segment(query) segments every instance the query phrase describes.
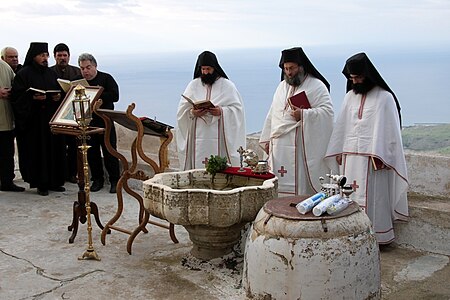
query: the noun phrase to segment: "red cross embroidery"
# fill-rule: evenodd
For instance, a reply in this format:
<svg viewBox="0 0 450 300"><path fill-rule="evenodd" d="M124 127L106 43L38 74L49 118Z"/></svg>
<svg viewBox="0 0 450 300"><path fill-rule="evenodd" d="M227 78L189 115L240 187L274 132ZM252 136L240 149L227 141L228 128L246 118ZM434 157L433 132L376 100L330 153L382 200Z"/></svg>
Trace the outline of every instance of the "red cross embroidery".
<svg viewBox="0 0 450 300"><path fill-rule="evenodd" d="M353 185L349 185L353 188L353 191L356 191L357 188L359 188L359 184L358 186L355 179L352 184Z"/></svg>
<svg viewBox="0 0 450 300"><path fill-rule="evenodd" d="M278 174L279 172L281 175L281 177L284 177L284 174L287 173L287 170L284 169L284 165L283 167L282 165L280 170L278 170Z"/></svg>
<svg viewBox="0 0 450 300"><path fill-rule="evenodd" d="M205 158L202 162L206 167L207 162L208 164L208 159L206 156Z"/></svg>

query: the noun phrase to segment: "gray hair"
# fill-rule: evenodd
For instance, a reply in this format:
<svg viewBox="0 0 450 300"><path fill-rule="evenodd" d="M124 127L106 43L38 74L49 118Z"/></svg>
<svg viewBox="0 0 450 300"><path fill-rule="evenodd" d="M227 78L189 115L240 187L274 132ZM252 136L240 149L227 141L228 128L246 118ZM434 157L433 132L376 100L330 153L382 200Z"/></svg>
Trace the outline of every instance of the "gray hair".
<svg viewBox="0 0 450 300"><path fill-rule="evenodd" d="M4 47L1 51L1 58L4 59L7 51L9 50L13 50L17 52L17 50L15 48L11 47Z"/></svg>
<svg viewBox="0 0 450 300"><path fill-rule="evenodd" d="M97 62L95 58L92 54L87 53L83 53L79 56L78 60L78 64L80 64L81 61L90 61L96 68L97 66Z"/></svg>

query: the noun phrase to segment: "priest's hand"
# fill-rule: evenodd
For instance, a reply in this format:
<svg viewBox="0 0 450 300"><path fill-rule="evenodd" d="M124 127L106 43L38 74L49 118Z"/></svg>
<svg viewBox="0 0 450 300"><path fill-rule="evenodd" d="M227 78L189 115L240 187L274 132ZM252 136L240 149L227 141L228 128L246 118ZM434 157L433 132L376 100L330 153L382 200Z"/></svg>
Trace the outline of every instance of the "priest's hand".
<svg viewBox="0 0 450 300"><path fill-rule="evenodd" d="M52 101L56 101L55 102L60 100L61 98L61 94L59 93L55 93L57 94L53 94L51 97Z"/></svg>
<svg viewBox="0 0 450 300"><path fill-rule="evenodd" d="M382 160L381 160L376 157L372 157L373 165L375 171L385 169L389 169L387 170L391 169L386 165L384 164Z"/></svg>
<svg viewBox="0 0 450 300"><path fill-rule="evenodd" d="M200 117L206 114L208 111L204 109L196 109L192 108L191 111L192 115L195 117Z"/></svg>
<svg viewBox="0 0 450 300"><path fill-rule="evenodd" d="M36 100L41 101L45 101L46 99L46 94L39 93L35 93L34 95L33 93L33 99Z"/></svg>
<svg viewBox="0 0 450 300"><path fill-rule="evenodd" d="M0 90L0 98L5 99L7 99L8 98L10 94L11 88L1 87Z"/></svg>
<svg viewBox="0 0 450 300"><path fill-rule="evenodd" d="M270 146L269 142L266 142L264 145L264 150L266 154L269 154Z"/></svg>
<svg viewBox="0 0 450 300"><path fill-rule="evenodd" d="M220 116L221 114L221 108L219 107L213 107L215 108L211 108L207 110L212 114L210 115L216 116Z"/></svg>
<svg viewBox="0 0 450 300"><path fill-rule="evenodd" d="M295 109L290 112L290 115L295 118L295 119L297 122L301 120L302 114L302 109L295 107Z"/></svg>

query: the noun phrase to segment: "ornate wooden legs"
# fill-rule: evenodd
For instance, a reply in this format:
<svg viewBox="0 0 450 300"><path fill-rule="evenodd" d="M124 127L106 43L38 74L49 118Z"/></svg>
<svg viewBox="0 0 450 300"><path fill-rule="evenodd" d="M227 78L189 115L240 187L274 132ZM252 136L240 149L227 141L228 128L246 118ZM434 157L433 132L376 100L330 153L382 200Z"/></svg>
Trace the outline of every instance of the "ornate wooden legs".
<svg viewBox="0 0 450 300"><path fill-rule="evenodd" d="M72 234L69 239L69 243L73 243L78 231L78 222L83 224L87 221L86 202L86 195L84 189L84 179L83 160L81 151L78 148L77 155L77 163L78 185L79 189L78 194L78 201L75 201L73 205L73 213L72 224L68 226L68 231L72 231ZM91 209L91 214L94 215L95 220L98 225L103 231L104 227L101 223L99 215L98 207L95 203L91 201L90 203ZM80 144L80 142L77 138L77 143ZM106 233L110 233L109 229Z"/></svg>

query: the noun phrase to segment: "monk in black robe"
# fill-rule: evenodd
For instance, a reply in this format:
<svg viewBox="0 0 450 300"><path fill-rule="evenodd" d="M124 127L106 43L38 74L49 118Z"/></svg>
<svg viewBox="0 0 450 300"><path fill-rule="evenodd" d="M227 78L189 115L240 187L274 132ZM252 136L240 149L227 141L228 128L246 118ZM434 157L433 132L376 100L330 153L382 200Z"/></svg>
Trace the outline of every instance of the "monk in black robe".
<svg viewBox="0 0 450 300"><path fill-rule="evenodd" d="M25 59L23 68L15 76L12 87L11 100L15 116L20 171L24 181L29 183L31 188L36 187L39 195L46 196L49 190L61 192L65 191L64 184L64 135L52 135L49 122L61 103L61 93L50 93L44 94L30 91L29 88L44 90L60 90L56 73L48 67L48 43L33 43L32 42Z"/></svg>

